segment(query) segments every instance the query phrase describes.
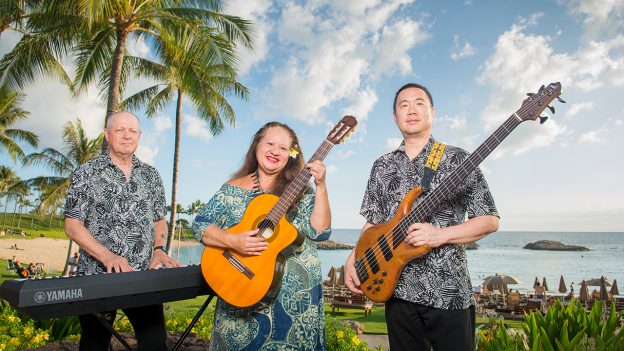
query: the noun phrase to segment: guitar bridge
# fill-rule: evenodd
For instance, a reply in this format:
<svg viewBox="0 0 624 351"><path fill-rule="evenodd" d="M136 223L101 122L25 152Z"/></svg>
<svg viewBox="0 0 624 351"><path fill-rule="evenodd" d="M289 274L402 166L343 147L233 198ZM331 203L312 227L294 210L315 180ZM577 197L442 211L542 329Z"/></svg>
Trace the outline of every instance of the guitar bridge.
<svg viewBox="0 0 624 351"><path fill-rule="evenodd" d="M238 270L251 280L256 275L239 260L229 251L228 250L224 250L223 252L223 256Z"/></svg>

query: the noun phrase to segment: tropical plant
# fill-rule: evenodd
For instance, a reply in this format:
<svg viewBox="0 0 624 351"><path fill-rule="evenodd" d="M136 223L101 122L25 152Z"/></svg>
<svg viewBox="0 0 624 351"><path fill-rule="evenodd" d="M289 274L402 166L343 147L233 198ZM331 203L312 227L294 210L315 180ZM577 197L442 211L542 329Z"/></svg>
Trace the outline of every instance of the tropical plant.
<svg viewBox="0 0 624 351"><path fill-rule="evenodd" d="M3 220L3 224L6 225L6 220L8 205L9 200L15 196L16 190L16 185L20 183L20 178L10 167L6 166L0 166L0 199L3 198L5 199Z"/></svg>
<svg viewBox="0 0 624 351"><path fill-rule="evenodd" d="M26 156L23 162L24 165L40 165L48 167L54 174L53 176L40 176L24 181L31 186L37 187L40 192L40 201L37 208L38 214L50 213L50 227L53 214L64 200L70 185L72 175L78 166L98 156L100 152L103 136L102 132L98 137L92 139L87 136L79 118L75 123L68 121L63 130L63 137L64 153L53 148L47 148L39 152ZM68 254L65 262L68 262L72 252L73 243L70 239Z"/></svg>
<svg viewBox="0 0 624 351"><path fill-rule="evenodd" d="M4 0L0 2L0 35L6 30L12 30L23 33L23 22L27 15L29 9L33 7L37 2L37 0Z"/></svg>
<svg viewBox="0 0 624 351"><path fill-rule="evenodd" d="M206 25L192 30L187 27L181 27L162 34L160 43L156 47L156 53L160 63L139 58L134 58L137 74L156 80L156 84L136 93L125 100L122 106L132 109L138 109L144 107L148 116L153 117L175 99L176 104L174 150L171 203L175 210L171 212L167 248L170 253L173 234L175 230L174 221L177 209L177 188L179 168L183 98L189 98L200 119L207 121L214 136L223 130L225 123L233 124L235 120L235 113L226 98L228 94L246 99L249 90L236 80L236 56L234 44L221 34Z"/></svg>
<svg viewBox="0 0 624 351"><path fill-rule="evenodd" d="M18 142L23 141L32 146L36 147L38 143L38 138L36 134L21 129L11 128L13 124L20 120L27 118L28 112L20 108L19 105L23 100L24 95L12 90L5 84L0 87L0 150L5 149L13 160L15 161L24 157L24 153Z"/></svg>
<svg viewBox="0 0 624 351"><path fill-rule="evenodd" d="M188 206L186 211L187 215L189 215L191 223L193 221L195 216L204 205L201 200L196 200L193 202Z"/></svg>

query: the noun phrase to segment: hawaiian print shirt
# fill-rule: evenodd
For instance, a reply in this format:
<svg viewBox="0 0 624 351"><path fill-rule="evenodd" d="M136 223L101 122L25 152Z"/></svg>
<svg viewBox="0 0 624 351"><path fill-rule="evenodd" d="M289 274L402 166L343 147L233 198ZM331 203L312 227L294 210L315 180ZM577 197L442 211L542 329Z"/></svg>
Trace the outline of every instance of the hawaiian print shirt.
<svg viewBox="0 0 624 351"><path fill-rule="evenodd" d="M413 260L404 267L393 296L401 299L435 308L452 309L467 309L472 303L472 286L468 269L464 244L446 244L432 250L427 254ZM408 191L420 185L424 172L424 164L435 141L432 136L424 149L411 161L407 155L403 144L397 149L378 158L373 165L364 196L360 212L370 223L377 224L389 221L395 216L399 204ZM470 218L486 215L499 216L494 201L481 171L477 167L461 184L452 196L441 203L435 212L426 221L439 228L457 225L465 221L466 215ZM469 154L460 148L447 145L440 162L439 168L430 185L429 193L443 183L445 177L461 164ZM413 206L417 206L427 193L416 199Z"/></svg>
<svg viewBox="0 0 624 351"><path fill-rule="evenodd" d="M114 165L108 155L102 155L78 167L73 174L65 205L65 217L81 220L92 236L115 254L126 258L130 266L137 270L148 269L151 260L154 240L154 222L164 219L166 203L163 182L155 168L140 161L137 157L133 155L131 175L128 182L121 169ZM105 272L105 267L98 261L82 250L78 263L77 274L93 274Z"/></svg>

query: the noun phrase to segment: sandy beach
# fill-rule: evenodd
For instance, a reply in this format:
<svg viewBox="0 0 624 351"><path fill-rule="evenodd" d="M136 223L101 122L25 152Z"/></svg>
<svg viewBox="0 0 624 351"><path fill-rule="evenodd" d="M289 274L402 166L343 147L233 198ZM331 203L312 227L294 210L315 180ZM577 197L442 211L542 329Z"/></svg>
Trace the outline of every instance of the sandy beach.
<svg viewBox="0 0 624 351"><path fill-rule="evenodd" d="M14 256L22 263L44 263L46 268L55 270L59 272L63 270L69 244L69 240L65 239L37 238L32 239L10 238L0 239L0 257L4 259L10 259ZM188 242L183 241L179 244L184 246L197 244L193 241ZM76 245L74 245L74 252L80 248ZM177 242L174 242L174 250L177 246ZM14 248L16 244L18 249Z"/></svg>

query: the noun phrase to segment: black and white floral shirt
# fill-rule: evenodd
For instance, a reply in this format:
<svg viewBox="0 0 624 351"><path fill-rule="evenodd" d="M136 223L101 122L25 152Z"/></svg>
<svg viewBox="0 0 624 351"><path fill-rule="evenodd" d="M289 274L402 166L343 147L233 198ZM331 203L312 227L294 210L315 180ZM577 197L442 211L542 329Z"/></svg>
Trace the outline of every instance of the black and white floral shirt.
<svg viewBox="0 0 624 351"><path fill-rule="evenodd" d="M446 244L432 250L427 254L411 261L404 268L393 296L401 299L435 308L450 309L465 309L472 303L472 286L468 269L464 244ZM406 153L403 144L397 149L376 159L372 168L360 212L370 223L377 224L389 221L395 216L399 204L408 191L420 185L424 172L424 164L435 141L432 136L424 149L411 161ZM440 228L456 225L464 222L467 214L469 218L485 215L499 216L494 201L481 171L477 167L461 184L451 197L441 203L437 209L426 221ZM461 164L469 155L465 150L447 145L442 157L439 168L430 185L429 193L442 183L445 177ZM415 207L427 195L422 195L414 203Z"/></svg>
<svg viewBox="0 0 624 351"><path fill-rule="evenodd" d="M165 195L162 179L155 168L140 161L135 155L132 159L132 169L129 181L127 181L121 169L114 165L108 155L102 155L78 167L73 174L65 205L65 216L82 221L92 236L115 254L125 257L131 267L137 270L148 269L151 260L154 240L154 222L164 218L166 209ZM105 272L105 267L98 261L82 250L78 263L77 274L95 274Z"/></svg>

